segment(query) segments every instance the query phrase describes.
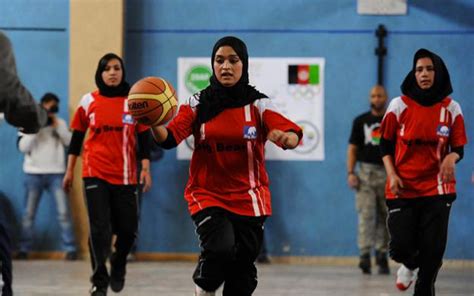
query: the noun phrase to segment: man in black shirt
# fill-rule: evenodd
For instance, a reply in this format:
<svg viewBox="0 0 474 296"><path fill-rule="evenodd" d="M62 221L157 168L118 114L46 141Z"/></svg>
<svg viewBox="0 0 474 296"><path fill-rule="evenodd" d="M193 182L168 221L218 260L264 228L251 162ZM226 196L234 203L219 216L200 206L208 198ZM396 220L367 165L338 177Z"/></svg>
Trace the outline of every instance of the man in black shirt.
<svg viewBox="0 0 474 296"><path fill-rule="evenodd" d="M371 250L375 248L376 263L379 267L378 274L389 274L387 255L388 234L386 226L387 211L384 194L386 175L379 150L380 134L379 128L385 112L387 97L385 89L378 85L371 89L370 96L370 102L371 110L358 116L354 119L347 154L347 176L349 186L356 191L356 206L358 214L358 245L360 253L360 259L359 266L364 274L371 274ZM359 162L359 171L355 171L356 162Z"/></svg>

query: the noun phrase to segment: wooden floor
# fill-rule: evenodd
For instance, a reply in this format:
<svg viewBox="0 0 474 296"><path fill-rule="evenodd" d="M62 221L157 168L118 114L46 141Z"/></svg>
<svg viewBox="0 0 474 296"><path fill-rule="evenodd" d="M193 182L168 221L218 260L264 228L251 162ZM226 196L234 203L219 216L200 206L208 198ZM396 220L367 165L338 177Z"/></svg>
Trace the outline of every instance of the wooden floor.
<svg viewBox="0 0 474 296"><path fill-rule="evenodd" d="M259 272L259 284L254 296L295 296L318 295L345 296L349 295L372 296L411 295L412 289L404 293L398 292L394 285L394 279L395 267L392 267L392 275L388 276L373 275L369 276L362 275L357 268L350 266L316 266L271 264L258 266ZM90 268L88 261L69 262L54 260L32 260L30 261L14 261L14 291L16 296L88 295ZM178 296L193 295L193 284L190 278L195 264L184 262L134 262L129 264L125 289L118 295L143 296ZM444 268L440 271L437 283L437 295L446 295L450 296L467 295L474 296L474 269ZM110 291L108 295L116 295Z"/></svg>

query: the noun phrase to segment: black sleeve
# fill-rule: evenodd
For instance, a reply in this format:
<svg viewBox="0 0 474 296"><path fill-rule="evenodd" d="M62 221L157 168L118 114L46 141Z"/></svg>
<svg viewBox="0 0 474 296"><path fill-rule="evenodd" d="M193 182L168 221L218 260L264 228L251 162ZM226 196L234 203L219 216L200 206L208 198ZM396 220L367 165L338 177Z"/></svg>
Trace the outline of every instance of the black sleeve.
<svg viewBox="0 0 474 296"><path fill-rule="evenodd" d="M68 154L76 155L79 156L81 152L82 146L84 140L85 134L85 132L78 131L74 129L72 135L68 150Z"/></svg>
<svg viewBox="0 0 474 296"><path fill-rule="evenodd" d="M393 141L386 139L383 137L381 137L380 141L380 145L379 145L382 158L383 156L389 155L394 156L395 154L395 141Z"/></svg>
<svg viewBox="0 0 474 296"><path fill-rule="evenodd" d="M177 147L177 143L175 138L171 131L168 129L167 128L168 133L167 138L161 143L159 143L155 141L156 144L162 148L167 150L170 149Z"/></svg>
<svg viewBox="0 0 474 296"><path fill-rule="evenodd" d="M454 152L458 154L459 155L459 159L455 162L457 163L458 162L463 158L464 154L464 146L460 146L456 147L453 147L451 148L451 152Z"/></svg>
<svg viewBox="0 0 474 296"><path fill-rule="evenodd" d="M0 112L5 113L5 120L12 125L19 128L24 133L28 134L33 133L37 133L40 128L46 125L47 118L47 114L46 110L37 104L28 90L23 85L17 75L15 60L11 44L8 38L0 31Z"/></svg>
<svg viewBox="0 0 474 296"><path fill-rule="evenodd" d="M349 143L358 146L363 146L364 137L362 128L361 127L359 117L358 117L354 119L352 126L351 134L349 139Z"/></svg>
<svg viewBox="0 0 474 296"><path fill-rule="evenodd" d="M19 150L19 146L20 140L21 140L23 136L22 135L18 135L17 139L16 144L17 149Z"/></svg>
<svg viewBox="0 0 474 296"><path fill-rule="evenodd" d="M152 137L151 132L148 128L148 130L138 133L138 152L137 156L139 160L146 159L150 159L150 148L152 144Z"/></svg>

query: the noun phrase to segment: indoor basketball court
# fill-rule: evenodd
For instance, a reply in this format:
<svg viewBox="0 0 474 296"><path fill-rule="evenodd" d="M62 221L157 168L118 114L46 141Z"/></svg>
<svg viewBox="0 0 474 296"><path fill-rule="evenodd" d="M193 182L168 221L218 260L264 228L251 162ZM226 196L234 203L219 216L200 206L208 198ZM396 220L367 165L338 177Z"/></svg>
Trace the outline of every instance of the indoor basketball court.
<svg viewBox="0 0 474 296"><path fill-rule="evenodd" d="M67 295L194 296L347 296L445 295L450 296L474 296L474 171L472 87L474 83L474 0L241 0L235 1L151 0L0 0L0 262L2 295L37 296Z"/></svg>

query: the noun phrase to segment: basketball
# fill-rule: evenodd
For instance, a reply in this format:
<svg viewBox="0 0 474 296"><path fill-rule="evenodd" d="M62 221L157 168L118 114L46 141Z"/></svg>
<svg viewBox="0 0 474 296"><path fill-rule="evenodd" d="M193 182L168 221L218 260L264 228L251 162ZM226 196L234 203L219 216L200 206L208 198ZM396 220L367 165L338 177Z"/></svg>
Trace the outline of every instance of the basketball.
<svg viewBox="0 0 474 296"><path fill-rule="evenodd" d="M133 118L142 124L150 126L161 125L170 120L175 114L177 109L178 101L176 97L176 92L172 85L164 79L159 77L146 77L135 83L130 89L128 97L128 109Z"/></svg>

